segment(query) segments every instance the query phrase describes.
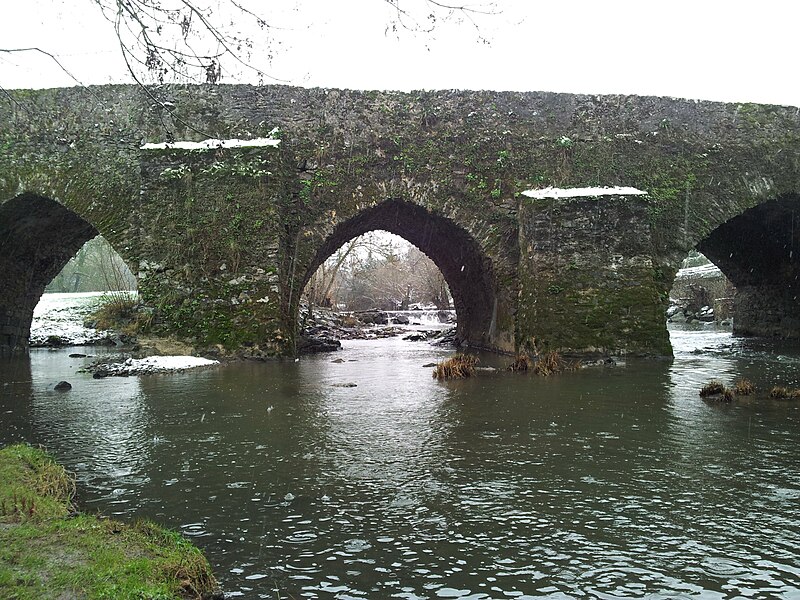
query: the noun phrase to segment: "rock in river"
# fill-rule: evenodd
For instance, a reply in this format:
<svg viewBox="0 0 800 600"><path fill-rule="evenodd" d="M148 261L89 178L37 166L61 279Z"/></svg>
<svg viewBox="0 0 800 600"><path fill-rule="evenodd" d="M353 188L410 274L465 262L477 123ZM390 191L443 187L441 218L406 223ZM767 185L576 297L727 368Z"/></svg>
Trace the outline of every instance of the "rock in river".
<svg viewBox="0 0 800 600"><path fill-rule="evenodd" d="M304 354L336 351L341 349L341 344L339 341L329 337L323 336L301 336L297 344L297 349L299 353Z"/></svg>

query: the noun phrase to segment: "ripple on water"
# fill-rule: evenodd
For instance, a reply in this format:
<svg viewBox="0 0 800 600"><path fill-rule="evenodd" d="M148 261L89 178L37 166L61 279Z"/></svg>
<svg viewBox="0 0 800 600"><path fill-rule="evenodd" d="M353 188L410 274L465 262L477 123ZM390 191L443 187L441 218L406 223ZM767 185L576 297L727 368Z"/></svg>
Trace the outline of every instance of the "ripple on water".
<svg viewBox="0 0 800 600"><path fill-rule="evenodd" d="M317 598L563 598L589 595L600 598L730 597L740 592L753 597L787 597L800 591L800 527L792 509L800 494L797 421L790 407L758 400L729 407L708 406L699 400L696 389L709 378L763 377L780 371L789 381L800 374L796 361L771 358L726 334L701 332L702 339L677 339L674 363L635 363L615 371L590 371L544 379L483 374L474 381L439 383L418 366L448 353L408 342L354 344L341 352L347 363L331 364L327 358L303 358L299 363L231 365L197 379L160 377L98 383L77 379L69 405L39 389L62 372L75 376L69 360L59 367L58 352L38 358L25 393L14 397L15 436L23 425L78 473L86 498L96 506L153 518L186 533L206 548L232 597L276 597ZM358 388L330 388L330 381L355 381ZM0 411L12 410L1 396Z"/></svg>

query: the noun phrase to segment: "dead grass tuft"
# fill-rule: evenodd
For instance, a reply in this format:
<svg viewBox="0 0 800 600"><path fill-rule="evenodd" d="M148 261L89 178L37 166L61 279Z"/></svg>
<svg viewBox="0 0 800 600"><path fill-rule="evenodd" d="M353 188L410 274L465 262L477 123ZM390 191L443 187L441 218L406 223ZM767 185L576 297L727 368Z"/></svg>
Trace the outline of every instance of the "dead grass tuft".
<svg viewBox="0 0 800 600"><path fill-rule="evenodd" d="M744 396L751 395L755 393L756 389L753 383L746 379L740 379L735 382L733 389L734 393L738 396Z"/></svg>
<svg viewBox="0 0 800 600"><path fill-rule="evenodd" d="M699 394L702 398L723 394L726 388L722 382L716 380L712 380L706 384L700 389Z"/></svg>
<svg viewBox="0 0 800 600"><path fill-rule="evenodd" d="M457 354L449 359L437 364L433 372L433 377L437 379L453 379L466 378L475 375L478 359L475 355L461 354Z"/></svg>
<svg viewBox="0 0 800 600"><path fill-rule="evenodd" d="M732 402L734 398L734 390L726 387L720 382L716 380L712 380L701 388L699 394L702 398L706 398L710 400L725 402Z"/></svg>
<svg viewBox="0 0 800 600"><path fill-rule="evenodd" d="M565 361L558 352L554 351L538 355L532 369L534 374L541 376L547 376L567 371L572 371L580 369L580 362L573 362Z"/></svg>
<svg viewBox="0 0 800 600"><path fill-rule="evenodd" d="M92 314L88 320L97 329L118 331L127 335L135 335L141 331L146 331L152 323L152 314L142 311L135 293L126 291L116 291L107 293L100 308Z"/></svg>
<svg viewBox="0 0 800 600"><path fill-rule="evenodd" d="M771 389L769 394L770 398L782 400L791 400L800 399L800 389L792 389L785 387L780 386L776 386Z"/></svg>
<svg viewBox="0 0 800 600"><path fill-rule="evenodd" d="M522 372L530 370L533 366L533 362L527 353L521 353L517 354L514 360L507 368L507 370L517 372Z"/></svg>

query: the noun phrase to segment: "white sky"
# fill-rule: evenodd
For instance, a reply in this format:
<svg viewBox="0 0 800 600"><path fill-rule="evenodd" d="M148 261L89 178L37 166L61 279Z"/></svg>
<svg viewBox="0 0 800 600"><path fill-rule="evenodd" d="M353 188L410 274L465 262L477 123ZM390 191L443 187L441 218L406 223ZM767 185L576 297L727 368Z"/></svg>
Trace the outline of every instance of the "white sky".
<svg viewBox="0 0 800 600"><path fill-rule="evenodd" d="M400 31L399 37L384 32L390 14L383 0L255 0L248 4L281 29L271 64L258 56L253 61L274 76L292 85L371 89L477 89L659 95L727 101L749 101L800 106L800 80L797 67L800 5L796 0L765 0L745 3L734 0L497 0L501 14L480 19L481 33L491 41L489 46L479 43L471 26L447 24L428 36ZM129 82L111 26L103 20L93 0L7 0L0 23L0 49L35 46L51 52L83 83ZM75 83L48 59L30 54L0 54L0 84L5 88L70 86ZM423 15L426 0L402 0ZM227 75L221 83L237 81Z"/></svg>

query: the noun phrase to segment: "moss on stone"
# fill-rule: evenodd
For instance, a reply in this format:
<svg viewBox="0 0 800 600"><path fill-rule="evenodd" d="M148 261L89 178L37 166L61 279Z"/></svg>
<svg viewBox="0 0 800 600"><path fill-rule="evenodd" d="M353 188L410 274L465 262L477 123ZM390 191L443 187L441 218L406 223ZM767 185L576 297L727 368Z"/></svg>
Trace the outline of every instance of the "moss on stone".
<svg viewBox="0 0 800 600"><path fill-rule="evenodd" d="M506 344L607 348L610 352L643 351L660 353L668 348L661 309L678 259L724 222L772 198L798 192L800 127L795 109L758 105L691 102L670 99L537 93L431 91L409 93L306 89L277 86L172 86L152 88L158 103L132 86L101 86L93 89L10 91L11 100L0 108L0 203L26 190L57 200L96 227L132 266L144 264L141 292L165 332L228 348L253 344L281 352L293 352L299 297L305 277L336 228L388 200L412 203L461 227L478 247L493 280L497 314L492 322ZM207 152L139 151L141 140L263 137L280 125L281 146L267 149L224 149ZM579 187L592 186L634 186L649 193L646 198L539 204L519 195L526 189L549 186ZM619 218L598 252L596 231L584 221ZM543 210L561 233L546 241L532 223ZM646 268L609 272L615 256L645 260ZM242 275L253 278L245 287L228 285ZM578 231L569 229L569 218L584 222ZM581 248L569 247L573 236L580 236Z"/></svg>

